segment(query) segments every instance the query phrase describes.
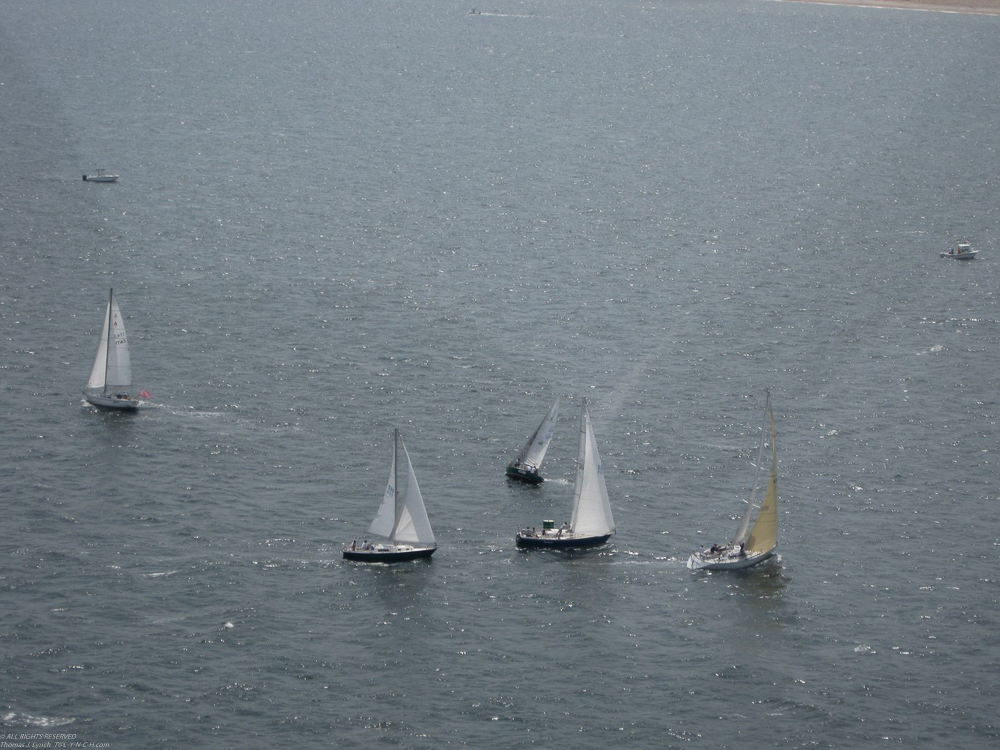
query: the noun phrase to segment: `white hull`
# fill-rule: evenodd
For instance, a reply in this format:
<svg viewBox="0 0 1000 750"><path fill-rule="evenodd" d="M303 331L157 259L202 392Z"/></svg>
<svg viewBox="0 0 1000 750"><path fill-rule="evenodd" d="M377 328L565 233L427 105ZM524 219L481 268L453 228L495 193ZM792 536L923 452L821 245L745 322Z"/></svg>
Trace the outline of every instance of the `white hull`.
<svg viewBox="0 0 1000 750"><path fill-rule="evenodd" d="M125 398L101 394L89 393L85 391L84 394L86 400L93 405L106 408L129 410L137 409L139 406L139 399Z"/></svg>
<svg viewBox="0 0 1000 750"><path fill-rule="evenodd" d="M687 568L691 570L734 570L750 568L763 562L774 556L776 549L765 552L745 555L729 554L714 556L706 552L698 552L692 553L687 562Z"/></svg>

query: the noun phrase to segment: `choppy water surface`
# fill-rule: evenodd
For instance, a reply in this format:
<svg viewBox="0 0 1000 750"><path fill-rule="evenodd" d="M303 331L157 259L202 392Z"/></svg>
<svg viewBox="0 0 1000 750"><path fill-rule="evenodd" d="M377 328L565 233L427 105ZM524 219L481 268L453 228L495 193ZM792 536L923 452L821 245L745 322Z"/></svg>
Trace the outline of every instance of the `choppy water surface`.
<svg viewBox="0 0 1000 750"><path fill-rule="evenodd" d="M1000 736L997 718L998 233L998 18L769 3L526 3L470 9L453 3L78 3L0 4L2 343L4 537L0 552L0 730L66 732L113 747L312 747L344 742L390 747L734 747L991 746ZM779 434L781 561L749 575L692 574L683 567L688 550L731 534L747 493L766 389L771 388ZM386 481L393 425L402 428L441 547L431 563L367 567L342 562L339 546L364 535ZM514 530L570 514L580 398L590 404L619 531L607 548L587 554L519 553ZM152 391L152 402L135 416L96 413L81 399L109 287L114 286L129 328L136 385ZM502 468L559 393L563 412L539 488L506 485ZM983 251L973 264L941 260L937 253L961 238ZM122 174L117 185L84 184L79 174L103 166Z"/></svg>

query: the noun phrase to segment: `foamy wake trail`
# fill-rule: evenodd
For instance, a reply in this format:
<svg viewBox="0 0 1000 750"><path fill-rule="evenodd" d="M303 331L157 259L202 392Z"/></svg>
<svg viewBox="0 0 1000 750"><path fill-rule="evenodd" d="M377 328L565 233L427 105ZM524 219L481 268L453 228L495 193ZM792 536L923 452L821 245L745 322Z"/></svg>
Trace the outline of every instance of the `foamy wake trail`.
<svg viewBox="0 0 1000 750"><path fill-rule="evenodd" d="M51 717L37 716L14 712L9 712L0 716L0 725L7 726L34 727L44 728L61 726L75 722L76 719L72 717Z"/></svg>

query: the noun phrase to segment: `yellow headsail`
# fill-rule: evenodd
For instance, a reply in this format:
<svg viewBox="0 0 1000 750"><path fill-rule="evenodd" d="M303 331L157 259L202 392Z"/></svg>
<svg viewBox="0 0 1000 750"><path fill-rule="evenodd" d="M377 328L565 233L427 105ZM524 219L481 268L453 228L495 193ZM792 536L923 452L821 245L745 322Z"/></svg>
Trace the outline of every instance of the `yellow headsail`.
<svg viewBox="0 0 1000 750"><path fill-rule="evenodd" d="M747 538L745 549L747 554L764 553L771 551L777 546L777 471L776 430L773 412L768 398L768 408L770 417L772 454L770 476L764 497L754 525Z"/></svg>

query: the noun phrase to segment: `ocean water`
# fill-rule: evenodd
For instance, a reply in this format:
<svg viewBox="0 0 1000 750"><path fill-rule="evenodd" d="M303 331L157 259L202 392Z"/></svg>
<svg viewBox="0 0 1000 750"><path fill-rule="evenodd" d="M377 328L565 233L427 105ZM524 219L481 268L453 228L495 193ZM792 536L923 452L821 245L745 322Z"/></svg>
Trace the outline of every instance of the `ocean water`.
<svg viewBox="0 0 1000 750"><path fill-rule="evenodd" d="M105 747L486 747L992 747L998 744L998 352L1000 18L765 2L515 2L472 8L455 2L44 2L0 2L0 410L0 504L0 735L60 733ZM690 573L683 565L690 550L731 535L748 494L763 403L770 389L779 432L779 560L749 574ZM404 435L440 546L431 563L365 567L341 560L341 545L363 537L385 485L394 426ZM581 555L516 551L515 529L570 514L580 400L588 398L618 528L608 547ZM135 383L153 396L136 415L99 413L82 401L109 287L114 287L128 326ZM559 394L563 410L539 488L507 485L502 469ZM971 264L942 260L937 253L966 238L982 252ZM102 166L122 175L115 185L83 183L80 174Z"/></svg>

